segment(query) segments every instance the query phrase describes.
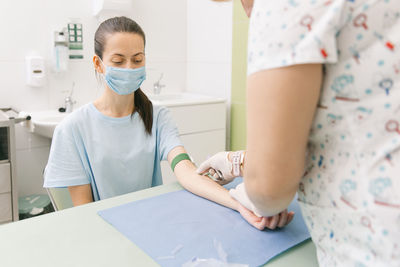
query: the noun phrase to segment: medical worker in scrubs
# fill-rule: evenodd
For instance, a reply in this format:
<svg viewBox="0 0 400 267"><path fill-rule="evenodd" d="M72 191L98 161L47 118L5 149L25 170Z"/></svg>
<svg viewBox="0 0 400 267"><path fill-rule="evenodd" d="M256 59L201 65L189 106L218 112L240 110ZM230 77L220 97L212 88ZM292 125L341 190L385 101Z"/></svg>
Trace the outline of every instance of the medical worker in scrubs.
<svg viewBox="0 0 400 267"><path fill-rule="evenodd" d="M400 266L400 0L303 0L283 1L261 0L242 0L250 17L248 44L247 116L247 151L219 152L200 166L198 173L211 172L223 184L238 176L244 175L244 183L231 190L231 195L248 208L264 216L274 215L286 208L297 192L303 215L317 249L319 264L323 266Z"/></svg>

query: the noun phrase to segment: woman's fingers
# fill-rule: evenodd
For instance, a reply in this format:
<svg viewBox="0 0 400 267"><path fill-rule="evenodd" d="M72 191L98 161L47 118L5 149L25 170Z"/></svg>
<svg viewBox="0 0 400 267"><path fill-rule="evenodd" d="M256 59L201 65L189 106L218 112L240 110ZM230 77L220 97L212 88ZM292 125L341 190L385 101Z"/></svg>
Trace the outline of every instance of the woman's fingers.
<svg viewBox="0 0 400 267"><path fill-rule="evenodd" d="M279 220L277 226L280 228L284 227L287 223L288 215L287 210L285 210L279 214Z"/></svg>
<svg viewBox="0 0 400 267"><path fill-rule="evenodd" d="M239 203L238 210L242 216L246 221L256 228L260 230L264 230L266 227L272 230L273 230L277 227L281 228L285 226L291 222L294 216L294 212L287 212L287 210L284 211L274 216L268 217L260 217L256 216L253 212L245 207Z"/></svg>
<svg viewBox="0 0 400 267"><path fill-rule="evenodd" d="M238 210L244 219L251 225L256 228L260 230L262 230L266 227L267 223L267 218L263 217L259 217L255 215L252 211L248 209L239 203Z"/></svg>
<svg viewBox="0 0 400 267"><path fill-rule="evenodd" d="M266 226L267 219L266 217L262 217L258 219L257 220L257 221L253 223L253 226L260 230L263 230Z"/></svg>
<svg viewBox="0 0 400 267"><path fill-rule="evenodd" d="M288 217L286 225L290 223L292 220L294 216L294 212L293 211L288 213Z"/></svg>
<svg viewBox="0 0 400 267"><path fill-rule="evenodd" d="M277 215L269 217L271 218L269 223L268 228L272 230L275 229L278 223L279 219L279 214Z"/></svg>

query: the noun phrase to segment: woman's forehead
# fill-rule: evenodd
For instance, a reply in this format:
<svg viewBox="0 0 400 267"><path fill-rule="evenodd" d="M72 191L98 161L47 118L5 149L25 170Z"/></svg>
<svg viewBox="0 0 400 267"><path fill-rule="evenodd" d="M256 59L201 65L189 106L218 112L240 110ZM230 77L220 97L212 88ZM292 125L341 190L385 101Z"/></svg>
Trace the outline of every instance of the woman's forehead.
<svg viewBox="0 0 400 267"><path fill-rule="evenodd" d="M108 35L106 39L107 40L104 49L104 53L112 55L113 54L118 54L126 56L132 56L140 53L144 53L144 41L141 35L134 33L119 32Z"/></svg>

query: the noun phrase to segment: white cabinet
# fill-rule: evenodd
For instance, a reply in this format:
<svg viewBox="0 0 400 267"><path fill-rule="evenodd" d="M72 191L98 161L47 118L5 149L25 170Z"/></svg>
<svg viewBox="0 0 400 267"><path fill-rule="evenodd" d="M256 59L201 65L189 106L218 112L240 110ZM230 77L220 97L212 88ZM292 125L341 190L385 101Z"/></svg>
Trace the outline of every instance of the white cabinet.
<svg viewBox="0 0 400 267"><path fill-rule="evenodd" d="M207 103L195 104L192 103L185 105L184 104L167 106L178 128L181 140L189 154L193 159L197 166L209 157L218 152L225 150L226 138L226 106L225 101L221 100ZM176 178L173 173L168 162L165 161L161 163L162 174L164 183L176 181Z"/></svg>
<svg viewBox="0 0 400 267"><path fill-rule="evenodd" d="M8 163L2 163L4 164L0 164L0 223L7 222L12 220L12 213L11 192L11 185L10 164Z"/></svg>
<svg viewBox="0 0 400 267"><path fill-rule="evenodd" d="M12 200L11 193L9 192L5 193L0 194L0 224L12 221L12 205L11 198Z"/></svg>
<svg viewBox="0 0 400 267"><path fill-rule="evenodd" d="M15 179L15 128L13 119L10 119L0 108L0 224L18 220L18 200Z"/></svg>
<svg viewBox="0 0 400 267"><path fill-rule="evenodd" d="M4 193L11 192L11 182L10 167L10 163L6 162L7 163L0 164L0 194Z"/></svg>

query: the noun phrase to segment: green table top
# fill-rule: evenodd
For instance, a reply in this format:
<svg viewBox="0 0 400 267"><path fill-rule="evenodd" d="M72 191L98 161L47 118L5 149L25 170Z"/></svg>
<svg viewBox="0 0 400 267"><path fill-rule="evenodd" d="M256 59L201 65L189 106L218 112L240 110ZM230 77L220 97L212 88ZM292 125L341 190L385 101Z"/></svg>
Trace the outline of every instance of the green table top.
<svg viewBox="0 0 400 267"><path fill-rule="evenodd" d="M121 267L128 266L158 266L158 264L128 239L97 215L97 211L109 208L130 202L182 189L178 183L172 183L100 201L77 207L56 212L0 226L0 265L9 267L16 266L52 266L66 267L77 266L117 266ZM309 267L318 266L316 257L315 248L311 241L307 241L279 255L264 266L271 267L281 267L286 266Z"/></svg>

